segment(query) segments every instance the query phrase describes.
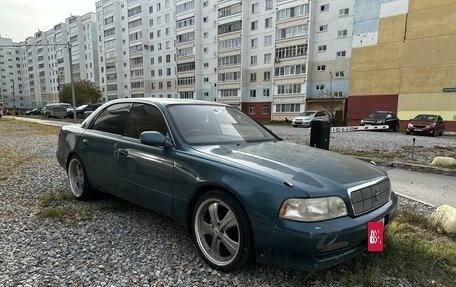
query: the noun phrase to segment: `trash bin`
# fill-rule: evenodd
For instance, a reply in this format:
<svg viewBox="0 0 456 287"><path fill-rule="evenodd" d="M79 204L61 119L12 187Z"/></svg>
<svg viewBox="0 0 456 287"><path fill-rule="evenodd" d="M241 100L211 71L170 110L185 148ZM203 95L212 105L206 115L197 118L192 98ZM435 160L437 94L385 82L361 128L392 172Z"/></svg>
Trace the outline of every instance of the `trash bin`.
<svg viewBox="0 0 456 287"><path fill-rule="evenodd" d="M330 133L330 129L331 125L330 122L324 121L320 121L316 120L311 122L310 146L319 148L327 150L329 150Z"/></svg>

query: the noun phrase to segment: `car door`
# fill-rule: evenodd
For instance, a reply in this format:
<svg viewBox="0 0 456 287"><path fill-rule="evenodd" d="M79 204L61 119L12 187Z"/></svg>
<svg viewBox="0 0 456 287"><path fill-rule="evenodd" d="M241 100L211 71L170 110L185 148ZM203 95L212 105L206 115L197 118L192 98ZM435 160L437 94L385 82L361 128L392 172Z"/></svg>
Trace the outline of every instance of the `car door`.
<svg viewBox="0 0 456 287"><path fill-rule="evenodd" d="M174 157L175 149L171 147L153 146L146 145L141 143L139 138L141 133L145 131L157 131L169 137L169 131L165 120L159 108L153 105L139 103L133 105L127 123L124 135L118 145L116 151L116 166L119 177L119 186L125 194L121 195L128 200L157 211L169 216L171 216L172 206Z"/></svg>
<svg viewBox="0 0 456 287"><path fill-rule="evenodd" d="M118 195L116 170L116 159L115 154L119 139L121 138L125 128L128 114L132 104L128 103L114 104L104 109L94 120L88 127L81 137L80 148L79 153L84 164L89 182L95 189L113 194Z"/></svg>

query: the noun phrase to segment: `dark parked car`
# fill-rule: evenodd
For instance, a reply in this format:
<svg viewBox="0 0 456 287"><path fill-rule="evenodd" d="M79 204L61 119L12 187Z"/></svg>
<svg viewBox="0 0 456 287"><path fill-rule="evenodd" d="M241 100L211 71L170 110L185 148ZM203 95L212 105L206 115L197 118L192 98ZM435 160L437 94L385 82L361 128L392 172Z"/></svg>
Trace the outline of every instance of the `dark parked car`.
<svg viewBox="0 0 456 287"><path fill-rule="evenodd" d="M388 111L375 111L369 115L365 118L362 119L360 123L361 126L374 125L388 125L390 130L394 131L398 131L399 129L399 120L395 113Z"/></svg>
<svg viewBox="0 0 456 287"><path fill-rule="evenodd" d="M425 134L435 136L439 135L442 136L444 132L445 128L443 120L440 115L420 114L415 117L415 118L410 120L407 127L406 134Z"/></svg>
<svg viewBox="0 0 456 287"><path fill-rule="evenodd" d="M81 125L70 125L62 127L59 134L57 156L59 164L67 171L71 192L77 199L86 200L92 197L95 190L106 192L169 216L188 228L202 257L212 268L227 271L245 267L253 260L265 263L306 270L321 269L344 262L367 249L367 222L382 222L387 225L395 214L397 198L384 171L371 164L343 155L282 140L237 108L212 102L150 98L134 99L111 100L91 114Z"/></svg>
<svg viewBox="0 0 456 287"><path fill-rule="evenodd" d="M26 115L41 115L42 113L42 108L35 108L31 110L25 112Z"/></svg>
<svg viewBox="0 0 456 287"><path fill-rule="evenodd" d="M88 111L92 111L92 112L96 110L97 108L101 106L101 104L84 104L86 105L82 105L76 108L76 117L81 119L84 118L84 113Z"/></svg>

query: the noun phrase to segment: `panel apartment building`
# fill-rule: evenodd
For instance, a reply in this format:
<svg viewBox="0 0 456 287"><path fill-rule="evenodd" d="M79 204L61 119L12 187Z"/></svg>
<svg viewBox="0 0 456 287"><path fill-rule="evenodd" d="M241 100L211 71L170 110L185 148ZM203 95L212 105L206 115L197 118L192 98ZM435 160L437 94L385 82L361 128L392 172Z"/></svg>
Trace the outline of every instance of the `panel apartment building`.
<svg viewBox="0 0 456 287"><path fill-rule="evenodd" d="M98 83L100 78L98 60L96 18L95 13L88 13L82 16L73 16L66 19L64 23L57 24L50 30L37 32L20 43L13 43L11 39L0 38L0 62L2 89L2 100L9 109L13 109L13 88L7 84L9 78L14 78L15 106L21 110L44 106L48 103L59 102L59 86L70 82L70 68L68 50L68 42L72 47L73 73L74 79L86 79Z"/></svg>
<svg viewBox="0 0 456 287"><path fill-rule="evenodd" d="M22 108L24 109L30 107L30 97L27 92L25 85L24 85L27 75L24 62L25 56L25 48L18 43L14 42L10 39L0 37L0 102L9 110L13 111L15 105L18 109Z"/></svg>
<svg viewBox="0 0 456 287"><path fill-rule="evenodd" d="M283 120L306 110L306 100L313 99L312 108L322 108L326 99L339 101L339 110L344 108L342 99L347 98L349 62L354 0L341 1L273 0L242 1L238 0L208 0L204 1L186 0L103 0L96 3L98 45L100 68L100 83L105 100L131 97L186 98L221 102L239 107L258 120ZM316 31L326 25L326 31ZM319 50L321 45L326 47L324 51Z"/></svg>

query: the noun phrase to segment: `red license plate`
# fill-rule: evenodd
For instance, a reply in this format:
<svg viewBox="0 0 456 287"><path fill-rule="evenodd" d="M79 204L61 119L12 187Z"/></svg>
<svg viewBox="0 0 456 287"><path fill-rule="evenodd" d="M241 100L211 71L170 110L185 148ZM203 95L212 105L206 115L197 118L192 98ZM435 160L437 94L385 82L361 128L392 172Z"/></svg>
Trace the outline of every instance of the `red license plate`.
<svg viewBox="0 0 456 287"><path fill-rule="evenodd" d="M371 252L381 252L383 251L384 243L384 217L380 220L375 222L368 222L368 230L367 234L368 240L368 251Z"/></svg>

